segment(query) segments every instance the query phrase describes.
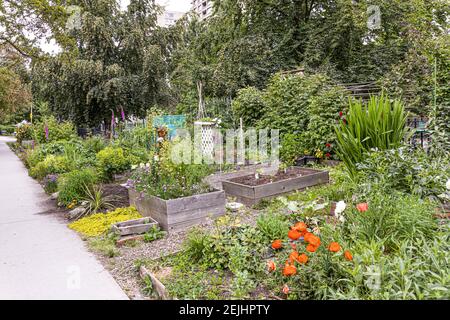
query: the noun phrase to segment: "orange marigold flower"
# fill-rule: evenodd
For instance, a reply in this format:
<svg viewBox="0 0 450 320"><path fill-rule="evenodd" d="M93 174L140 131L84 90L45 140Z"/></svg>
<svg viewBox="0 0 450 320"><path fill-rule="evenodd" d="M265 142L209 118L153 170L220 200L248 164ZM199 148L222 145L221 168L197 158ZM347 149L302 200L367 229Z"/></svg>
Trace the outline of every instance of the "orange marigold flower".
<svg viewBox="0 0 450 320"><path fill-rule="evenodd" d="M319 248L311 244L308 244L306 248L307 251L313 253Z"/></svg>
<svg viewBox="0 0 450 320"><path fill-rule="evenodd" d="M293 253L292 251L289 257L290 262L293 263L295 260L296 262L299 256L299 253L297 251L293 251Z"/></svg>
<svg viewBox="0 0 450 320"><path fill-rule="evenodd" d="M290 290L287 284L285 284L282 289L282 292L287 295L288 295Z"/></svg>
<svg viewBox="0 0 450 320"><path fill-rule="evenodd" d="M298 256L297 261L298 263L302 264L306 264L308 260L308 256L306 254L302 254Z"/></svg>
<svg viewBox="0 0 450 320"><path fill-rule="evenodd" d="M305 242L309 243L309 240L311 236L312 236L314 235L310 232L306 231L304 234L304 238Z"/></svg>
<svg viewBox="0 0 450 320"><path fill-rule="evenodd" d="M344 252L345 259L349 261L352 261L353 259L353 257L350 251L348 251L348 250Z"/></svg>
<svg viewBox="0 0 450 320"><path fill-rule="evenodd" d="M333 252L337 252L341 250L341 246L336 242L332 242L331 244L330 242L329 248L328 246L329 251Z"/></svg>
<svg viewBox="0 0 450 320"><path fill-rule="evenodd" d="M297 240L302 236L301 233L294 229L291 229L288 233L288 237L292 240Z"/></svg>
<svg viewBox="0 0 450 320"><path fill-rule="evenodd" d="M267 265L269 272L272 272L276 270L276 263L275 265L274 261L271 260L267 262Z"/></svg>
<svg viewBox="0 0 450 320"><path fill-rule="evenodd" d="M297 273L297 269L294 265L290 264L286 264L283 270L283 275L286 276L292 276L296 274Z"/></svg>
<svg viewBox="0 0 450 320"><path fill-rule="evenodd" d="M294 229L300 232L305 232L307 229L307 225L303 222L299 222L295 224L293 228Z"/></svg>
<svg viewBox="0 0 450 320"><path fill-rule="evenodd" d="M366 212L368 209L368 204L366 203L360 203L356 205L357 210L361 213Z"/></svg>
<svg viewBox="0 0 450 320"><path fill-rule="evenodd" d="M273 249L277 250L282 248L282 241L280 240L275 240L274 242L273 240L272 247Z"/></svg>
<svg viewBox="0 0 450 320"><path fill-rule="evenodd" d="M319 247L321 243L320 238L314 235L310 235L312 236L309 236L308 240L309 244L310 244L316 247Z"/></svg>

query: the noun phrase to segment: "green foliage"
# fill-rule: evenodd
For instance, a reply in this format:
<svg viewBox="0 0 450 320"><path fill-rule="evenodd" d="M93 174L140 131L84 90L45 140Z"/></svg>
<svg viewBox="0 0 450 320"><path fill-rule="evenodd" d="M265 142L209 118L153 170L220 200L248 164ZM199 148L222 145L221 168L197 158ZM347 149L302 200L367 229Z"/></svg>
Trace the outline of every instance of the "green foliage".
<svg viewBox="0 0 450 320"><path fill-rule="evenodd" d="M58 183L58 199L61 203L65 205L69 205L74 200L78 201L83 200L86 196L86 187L91 188L97 180L97 176L95 171L91 169L82 169L80 170L75 170L66 174L62 175Z"/></svg>
<svg viewBox="0 0 450 320"><path fill-rule="evenodd" d="M113 209L114 207L114 203L116 199L114 195L109 195L105 196L101 187L93 185L91 186L84 186L85 191L85 195L82 201L87 203L86 207L85 205L86 210L75 219L77 219L83 216L94 214L104 210Z"/></svg>
<svg viewBox="0 0 450 320"><path fill-rule="evenodd" d="M147 243L164 238L166 234L166 232L161 230L159 227L155 226L153 226L149 231L144 234L143 241Z"/></svg>
<svg viewBox="0 0 450 320"><path fill-rule="evenodd" d="M115 238L109 235L108 235L100 237L92 238L88 240L88 245L90 249L101 254L102 255L108 258L112 258L120 255L120 251L118 249L115 244L116 240Z"/></svg>
<svg viewBox="0 0 450 320"><path fill-rule="evenodd" d="M26 140L33 140L34 136L33 126L30 124L22 124L18 126L16 130L16 139L19 144Z"/></svg>
<svg viewBox="0 0 450 320"><path fill-rule="evenodd" d="M37 142L42 143L59 141L66 140L70 140L76 136L75 126L70 122L66 121L66 122L59 123L53 115L48 117L44 117L40 122L33 124L34 134L35 138ZM45 127L47 127L49 132L47 140L46 138Z"/></svg>
<svg viewBox="0 0 450 320"><path fill-rule="evenodd" d="M428 239L432 239L438 225L432 215L434 211L434 205L428 202L424 202L415 196L407 195L397 192L388 193L373 191L370 195L370 206L369 210L362 214L354 210L348 216L348 221L347 226L350 239L357 236L354 240L361 241L382 241L387 251L397 250L399 245L405 241L419 238Z"/></svg>
<svg viewBox="0 0 450 320"><path fill-rule="evenodd" d="M0 125L0 135L12 135L15 131L16 130L14 126L10 125Z"/></svg>
<svg viewBox="0 0 450 320"><path fill-rule="evenodd" d="M303 137L302 137L310 150L324 150L327 144L334 146L336 143L336 136L334 128L339 119L340 112L345 113L348 106L348 93L341 87L337 86L333 86L320 91L316 96L315 95L312 99L308 114L309 118L307 129Z"/></svg>
<svg viewBox="0 0 450 320"><path fill-rule="evenodd" d="M340 123L336 128L336 132L338 144L338 154L341 160L343 160L350 173L354 176L356 169L356 164L362 161L367 152L373 149L383 150L392 149L400 146L406 137L408 130L406 123L407 114L404 110L403 105L398 100L390 101L388 97L384 95L380 97L372 97L365 107L361 101L350 101L349 110L348 115Z"/></svg>
<svg viewBox="0 0 450 320"><path fill-rule="evenodd" d="M112 147L107 147L96 154L96 166L99 173L102 178L106 181L112 181L115 174L119 174L125 171L130 168L130 160L126 157L122 148Z"/></svg>
<svg viewBox="0 0 450 320"><path fill-rule="evenodd" d="M133 207L126 208L119 208L113 211L105 213L98 213L81 219L71 223L68 227L87 237L96 237L104 234L108 232L114 224L130 220L138 219L142 217L137 210Z"/></svg>
<svg viewBox="0 0 450 320"><path fill-rule="evenodd" d="M49 155L44 158L44 160L37 163L34 167L30 167L29 174L32 178L36 179L41 180L46 176L50 174L60 174L68 172L73 168L72 163L66 157L62 156Z"/></svg>
<svg viewBox="0 0 450 320"><path fill-rule="evenodd" d="M424 152L420 150L413 152L405 148L373 152L369 153L362 162L356 166L359 172L357 180L361 191L371 189L375 186L385 190L395 190L414 195L423 198L431 196L435 199L441 194L445 192L445 186L446 182L450 177L450 159L447 157L441 157L433 158L429 156Z"/></svg>
<svg viewBox="0 0 450 320"><path fill-rule="evenodd" d="M260 215L257 220L257 225L258 229L262 232L266 240L270 242L276 239L285 239L290 226L289 222L286 217L280 214L274 213L269 211Z"/></svg>
<svg viewBox="0 0 450 320"><path fill-rule="evenodd" d="M304 135L298 134L287 133L282 136L280 152L280 158L285 164L292 165L298 159L300 155L304 154L305 150L308 150L308 146L305 143Z"/></svg>
<svg viewBox="0 0 450 320"><path fill-rule="evenodd" d="M266 109L258 124L259 127L278 129L283 133L295 133L300 134L306 130L309 120L309 108L313 98L322 90L329 80L325 76L320 74L310 75L290 75L276 74L271 80L265 92Z"/></svg>
<svg viewBox="0 0 450 320"><path fill-rule="evenodd" d="M165 142L158 154L152 157L150 163L136 169L131 178L134 182L134 187L137 191L144 192L150 195L156 196L166 200L190 196L209 192L211 188L208 184L203 181L206 176L214 172L215 167L206 164L180 163L174 163L171 157L173 148L179 146L184 147L183 142L177 142L171 143Z"/></svg>
<svg viewBox="0 0 450 320"><path fill-rule="evenodd" d="M83 141L84 148L90 153L96 154L105 148L107 144L104 138L100 136L92 136Z"/></svg>
<svg viewBox="0 0 450 320"><path fill-rule="evenodd" d="M264 95L258 88L250 87L239 90L237 96L232 103L232 107L234 114L237 119L241 118L243 119L243 123L246 127L250 127L254 126L263 114L265 110L266 104L264 100Z"/></svg>

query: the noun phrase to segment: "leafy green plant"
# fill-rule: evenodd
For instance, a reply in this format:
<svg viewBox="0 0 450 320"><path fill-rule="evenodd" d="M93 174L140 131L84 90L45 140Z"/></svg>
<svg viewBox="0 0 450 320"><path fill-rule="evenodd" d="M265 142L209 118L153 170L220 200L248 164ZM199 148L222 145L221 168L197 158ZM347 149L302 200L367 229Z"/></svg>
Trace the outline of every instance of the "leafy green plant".
<svg viewBox="0 0 450 320"><path fill-rule="evenodd" d="M234 114L237 119L242 118L245 126L254 126L261 117L265 109L266 105L264 98L263 92L254 87L250 87L239 90L237 96L232 103L232 107Z"/></svg>
<svg viewBox="0 0 450 320"><path fill-rule="evenodd" d="M101 177L106 181L112 181L115 174L122 173L128 169L129 169L130 165L129 161L126 157L122 148L107 147L96 154L96 166Z"/></svg>
<svg viewBox="0 0 450 320"><path fill-rule="evenodd" d="M272 241L274 239L284 239L289 229L289 222L282 214L273 213L269 211L260 215L257 220L257 225L258 229L262 232L268 241Z"/></svg>
<svg viewBox="0 0 450 320"><path fill-rule="evenodd" d="M120 251L117 248L115 244L116 240L115 237L108 235L104 236L95 238L92 238L88 240L88 245L90 249L101 254L102 255L109 258L112 258L120 255Z"/></svg>
<svg viewBox="0 0 450 320"><path fill-rule="evenodd" d="M407 115L401 102L397 100L391 102L387 96L383 95L379 97L373 96L365 107L361 101L350 101L348 115L340 123L336 128L336 133L338 145L338 154L340 159L343 160L347 168L353 176L356 172L356 164L362 161L367 153L373 149L384 150L400 147L407 135L408 131L406 124Z"/></svg>
<svg viewBox="0 0 450 320"><path fill-rule="evenodd" d="M67 172L72 169L72 163L67 158L62 156L48 155L43 161L39 162L33 167L31 167L29 171L29 175L35 179L42 180L46 176L50 174L62 174Z"/></svg>
<svg viewBox="0 0 450 320"><path fill-rule="evenodd" d="M166 232L161 230L158 226L153 226L149 231L145 233L143 237L143 241L147 243L152 242L156 240L162 239L166 234Z"/></svg>
<svg viewBox="0 0 450 320"><path fill-rule="evenodd" d="M128 207L126 208L119 208L109 212L105 213L99 213L88 216L76 221L69 224L69 228L70 228L78 232L87 237L96 237L107 233L111 229L112 225L121 222L138 219L142 217L138 211L133 207Z"/></svg>
<svg viewBox="0 0 450 320"><path fill-rule="evenodd" d="M34 137L33 125L29 124L21 124L17 127L16 132L16 139L19 144L20 144L25 140L32 140Z"/></svg>
<svg viewBox="0 0 450 320"><path fill-rule="evenodd" d="M62 175L58 184L58 199L61 203L65 205L69 205L73 200L80 201L86 197L86 187L91 188L97 180L96 172L92 169L83 169L81 170L75 170L66 174Z"/></svg>
<svg viewBox="0 0 450 320"><path fill-rule="evenodd" d="M54 116L48 116L42 118L40 122L33 124L34 135L38 143L43 143L57 141L66 140L70 140L76 136L76 132L75 127L73 123L67 121L59 123ZM46 136L46 127L48 131L48 139Z"/></svg>
<svg viewBox="0 0 450 320"><path fill-rule="evenodd" d="M102 188L99 186L94 185L88 186L89 185L84 185L85 192L85 196L82 198L82 202L86 202L87 204L85 207L86 209L80 216L76 217L77 219L81 217L97 213L104 210L109 210L114 208L114 204L117 199L114 195L104 195Z"/></svg>
<svg viewBox="0 0 450 320"><path fill-rule="evenodd" d="M357 164L358 174L357 179L360 191L369 190L375 185L386 190L397 190L405 193L417 195L422 198L431 197L435 199L446 190L445 183L450 177L450 158L443 156L435 157L431 157L421 150L412 151L405 147L402 148L373 152L367 155L361 163Z"/></svg>
<svg viewBox="0 0 450 320"><path fill-rule="evenodd" d="M307 145L303 135L299 134L286 133L282 136L280 152L280 159L285 163L289 165L293 165L300 156L304 155L305 151L309 149L309 146Z"/></svg>

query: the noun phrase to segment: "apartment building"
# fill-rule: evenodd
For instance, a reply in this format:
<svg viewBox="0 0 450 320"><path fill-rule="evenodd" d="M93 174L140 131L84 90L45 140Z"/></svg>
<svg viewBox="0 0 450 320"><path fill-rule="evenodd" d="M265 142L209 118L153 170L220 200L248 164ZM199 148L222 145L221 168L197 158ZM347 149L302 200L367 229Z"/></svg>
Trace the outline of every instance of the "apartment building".
<svg viewBox="0 0 450 320"><path fill-rule="evenodd" d="M213 7L212 9L213 4L211 0L193 0L192 3L192 7L194 11L198 14L201 20L203 20L209 17L212 13Z"/></svg>
<svg viewBox="0 0 450 320"><path fill-rule="evenodd" d="M166 10L163 14L159 15L158 18L157 22L159 26L164 27L168 27L174 24L179 19L184 15L184 12L172 11Z"/></svg>

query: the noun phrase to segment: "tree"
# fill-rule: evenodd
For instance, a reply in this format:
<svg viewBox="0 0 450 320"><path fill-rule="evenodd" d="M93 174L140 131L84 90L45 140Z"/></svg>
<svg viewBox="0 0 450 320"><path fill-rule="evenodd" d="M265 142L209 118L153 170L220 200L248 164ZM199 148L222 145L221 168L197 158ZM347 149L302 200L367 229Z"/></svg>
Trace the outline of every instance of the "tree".
<svg viewBox="0 0 450 320"><path fill-rule="evenodd" d="M108 124L112 113L118 114L122 107L127 115L144 116L147 108L154 105L167 103L166 64L158 37L157 16L161 9L151 0L131 0L130 4L125 12L120 11L117 0L101 0L92 2L80 1L74 2L81 7L81 28L72 30L70 34L77 48L75 57L72 51L66 50L57 56L36 62L33 67L33 91L36 96L49 102L50 107L61 119L70 119L79 124L97 125L102 119Z"/></svg>

